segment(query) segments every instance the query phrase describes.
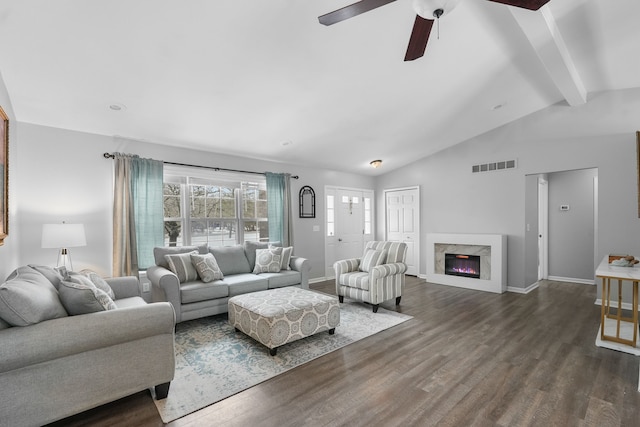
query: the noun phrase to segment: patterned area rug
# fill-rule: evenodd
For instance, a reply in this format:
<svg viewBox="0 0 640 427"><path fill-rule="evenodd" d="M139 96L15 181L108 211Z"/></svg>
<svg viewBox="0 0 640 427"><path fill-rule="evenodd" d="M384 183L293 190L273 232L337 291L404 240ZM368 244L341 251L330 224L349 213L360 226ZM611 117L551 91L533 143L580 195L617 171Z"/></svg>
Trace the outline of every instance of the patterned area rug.
<svg viewBox="0 0 640 427"><path fill-rule="evenodd" d="M340 324L333 335L323 332L279 347L276 356L270 356L267 348L246 335L235 331L228 323L226 314L181 323L176 326L176 366L175 377L171 384L168 398L159 401L154 400L163 421L167 423L219 401L293 368L354 342L409 320L411 316L381 309L375 315L369 305L345 299L345 303L340 305Z"/></svg>

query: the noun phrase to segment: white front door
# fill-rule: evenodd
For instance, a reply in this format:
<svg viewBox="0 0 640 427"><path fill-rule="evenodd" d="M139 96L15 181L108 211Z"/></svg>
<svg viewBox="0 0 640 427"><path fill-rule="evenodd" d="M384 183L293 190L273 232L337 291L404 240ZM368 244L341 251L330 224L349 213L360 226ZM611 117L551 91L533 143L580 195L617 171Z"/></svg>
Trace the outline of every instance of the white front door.
<svg viewBox="0 0 640 427"><path fill-rule="evenodd" d="M333 265L336 261L346 259L362 257L365 244L373 238L372 230L373 224L373 190L346 189L327 187L325 191L326 197L326 216L327 220L325 242L326 277L335 277Z"/></svg>
<svg viewBox="0 0 640 427"><path fill-rule="evenodd" d="M420 214L419 191L418 187L394 190L385 190L386 222L386 240L403 242L407 244L407 254L406 258L407 270L406 274L417 276L419 272L420 248Z"/></svg>

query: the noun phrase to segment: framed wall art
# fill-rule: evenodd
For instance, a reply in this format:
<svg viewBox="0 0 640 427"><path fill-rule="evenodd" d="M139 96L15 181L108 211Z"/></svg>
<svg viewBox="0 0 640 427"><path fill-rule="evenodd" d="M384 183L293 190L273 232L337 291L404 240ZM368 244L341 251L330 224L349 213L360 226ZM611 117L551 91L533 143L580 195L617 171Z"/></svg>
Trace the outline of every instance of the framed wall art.
<svg viewBox="0 0 640 427"><path fill-rule="evenodd" d="M8 233L8 169L9 121L8 117L1 106L0 108L0 192L1 190L0 199L0 245L4 244L4 240Z"/></svg>

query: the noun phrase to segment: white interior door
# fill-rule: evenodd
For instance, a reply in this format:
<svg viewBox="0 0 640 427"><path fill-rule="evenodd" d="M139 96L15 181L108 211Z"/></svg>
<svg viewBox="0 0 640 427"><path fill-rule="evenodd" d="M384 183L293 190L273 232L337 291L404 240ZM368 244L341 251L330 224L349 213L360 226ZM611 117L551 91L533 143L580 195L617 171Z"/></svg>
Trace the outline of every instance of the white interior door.
<svg viewBox="0 0 640 427"><path fill-rule="evenodd" d="M400 241L407 244L407 252L406 261L408 268L406 274L417 276L419 272L420 248L420 216L419 187L413 187L411 188L385 191L386 221L386 240L393 241Z"/></svg>
<svg viewBox="0 0 640 427"><path fill-rule="evenodd" d="M325 242L326 277L334 277L333 264L338 260L354 258L362 257L364 247L367 241L372 240L373 236L372 230L373 224L373 190L346 189L327 187L325 191L326 197L326 216L327 220Z"/></svg>
<svg viewBox="0 0 640 427"><path fill-rule="evenodd" d="M548 278L548 218L549 214L548 209L548 181L539 176L538 181L538 280L543 280Z"/></svg>

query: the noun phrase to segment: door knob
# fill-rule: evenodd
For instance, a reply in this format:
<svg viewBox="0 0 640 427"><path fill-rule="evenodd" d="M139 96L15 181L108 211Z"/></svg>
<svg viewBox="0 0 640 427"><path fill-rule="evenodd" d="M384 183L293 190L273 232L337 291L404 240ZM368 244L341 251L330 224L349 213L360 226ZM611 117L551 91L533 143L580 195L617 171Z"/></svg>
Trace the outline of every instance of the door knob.
<svg viewBox="0 0 640 427"><path fill-rule="evenodd" d="M338 241L341 242L342 240L343 239L339 238Z"/></svg>

